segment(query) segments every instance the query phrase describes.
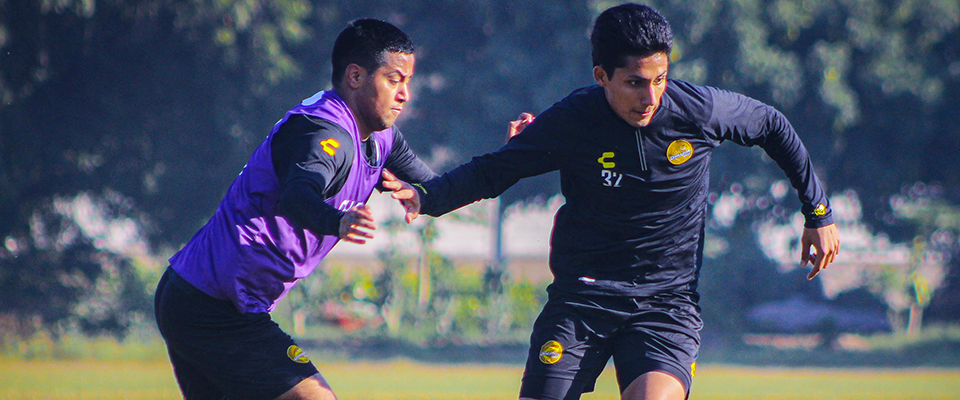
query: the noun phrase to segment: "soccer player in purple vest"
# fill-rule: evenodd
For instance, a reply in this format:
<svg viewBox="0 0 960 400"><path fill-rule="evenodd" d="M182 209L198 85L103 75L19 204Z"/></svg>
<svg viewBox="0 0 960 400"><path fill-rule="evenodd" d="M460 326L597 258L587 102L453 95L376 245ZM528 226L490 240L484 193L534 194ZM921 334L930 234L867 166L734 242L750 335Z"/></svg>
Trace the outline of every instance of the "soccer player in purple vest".
<svg viewBox="0 0 960 400"><path fill-rule="evenodd" d="M410 97L409 82L414 72L415 48L408 36L390 23L365 18L349 23L336 39L332 56L332 89L315 94L287 112L255 151L224 197L212 218L170 261L170 265L157 287L155 303L157 324L166 343L177 380L185 399L335 399L333 392L306 355L268 314L299 279L308 276L339 240L362 244L371 238L376 225L365 203L387 168L404 181L423 182L436 175L413 154L397 128L392 126Z"/></svg>

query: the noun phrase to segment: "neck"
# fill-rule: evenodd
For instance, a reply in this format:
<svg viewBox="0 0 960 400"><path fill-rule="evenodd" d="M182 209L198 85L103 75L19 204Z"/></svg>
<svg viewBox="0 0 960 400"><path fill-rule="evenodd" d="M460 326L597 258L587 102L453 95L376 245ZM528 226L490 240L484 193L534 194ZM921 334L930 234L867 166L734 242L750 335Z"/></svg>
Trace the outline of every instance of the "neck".
<svg viewBox="0 0 960 400"><path fill-rule="evenodd" d="M348 107L355 121L361 140L365 141L372 135L373 131L365 124L361 114L359 112L359 108L356 106L357 102L357 91L342 91L338 89L334 90L339 94Z"/></svg>

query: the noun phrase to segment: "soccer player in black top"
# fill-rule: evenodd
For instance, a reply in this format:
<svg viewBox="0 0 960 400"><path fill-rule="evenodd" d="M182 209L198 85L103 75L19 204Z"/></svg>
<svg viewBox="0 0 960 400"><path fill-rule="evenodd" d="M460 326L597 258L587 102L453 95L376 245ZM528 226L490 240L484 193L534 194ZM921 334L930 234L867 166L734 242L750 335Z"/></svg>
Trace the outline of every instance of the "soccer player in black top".
<svg viewBox="0 0 960 400"><path fill-rule="evenodd" d="M520 397L538 399L576 399L589 390L611 356L614 361L623 399L682 399L688 397L700 340L698 278L702 261L710 159L713 149L727 140L745 146L760 146L782 168L799 195L805 220L800 263L812 263L809 280L832 262L840 247L827 196L815 175L808 153L788 120L774 108L739 94L667 78L673 36L668 22L649 6L626 4L605 10L597 19L591 36L595 85L577 90L535 118L525 114L510 126L511 133L523 130L498 151L480 157L421 185L412 186L392 178L384 183L406 208L408 223L419 213L438 216L479 199L495 197L522 178L559 169L565 203L557 212L551 241L550 266L556 280L548 287L549 299L534 326Z"/></svg>

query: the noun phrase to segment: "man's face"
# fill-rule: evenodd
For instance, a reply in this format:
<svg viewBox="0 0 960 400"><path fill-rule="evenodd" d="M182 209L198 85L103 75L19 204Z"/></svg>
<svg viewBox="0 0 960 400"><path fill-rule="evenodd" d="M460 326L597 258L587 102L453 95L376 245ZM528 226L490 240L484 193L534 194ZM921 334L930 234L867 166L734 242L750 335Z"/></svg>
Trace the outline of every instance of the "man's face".
<svg viewBox="0 0 960 400"><path fill-rule="evenodd" d="M633 56L626 57L626 65L621 68L615 68L612 74L608 74L601 66L594 67L594 76L598 84L605 89L606 98L611 107L621 118L633 127L644 127L648 125L660 105L662 95L667 85L667 75L669 64L668 56L664 53L660 52L645 57Z"/></svg>
<svg viewBox="0 0 960 400"><path fill-rule="evenodd" d="M364 127L370 132L383 130L392 126L401 112L404 103L410 99L409 82L414 73L415 55L396 52L389 52L385 54L386 63L371 74L366 75L358 94L358 120L362 132Z"/></svg>

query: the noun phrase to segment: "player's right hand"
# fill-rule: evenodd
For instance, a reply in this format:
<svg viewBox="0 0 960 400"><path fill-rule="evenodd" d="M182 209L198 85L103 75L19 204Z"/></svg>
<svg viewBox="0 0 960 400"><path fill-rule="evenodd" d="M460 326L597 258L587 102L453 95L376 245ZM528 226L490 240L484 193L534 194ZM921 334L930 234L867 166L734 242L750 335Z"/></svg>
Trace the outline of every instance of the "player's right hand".
<svg viewBox="0 0 960 400"><path fill-rule="evenodd" d="M349 242L359 244L365 244L367 239L373 239L371 231L376 229L372 215L368 206L364 205L358 205L347 211L340 221L339 232L340 239Z"/></svg>
<svg viewBox="0 0 960 400"><path fill-rule="evenodd" d="M818 228L805 228L801 237L801 253L800 268L804 267L808 263L812 264L812 268L807 277L808 281L812 279L829 266L834 260L840 249L839 233L835 224L831 224L826 226Z"/></svg>
<svg viewBox="0 0 960 400"><path fill-rule="evenodd" d="M382 175L384 179L382 183L386 189L393 191L391 197L395 199L399 200L405 211L405 222L409 224L416 219L420 212L421 205L418 192L408 183L398 179L395 175L384 169Z"/></svg>

